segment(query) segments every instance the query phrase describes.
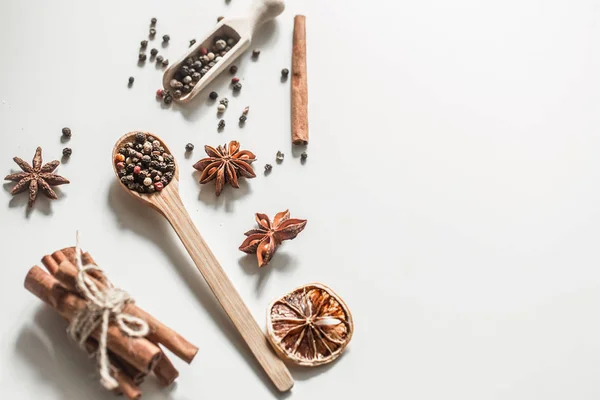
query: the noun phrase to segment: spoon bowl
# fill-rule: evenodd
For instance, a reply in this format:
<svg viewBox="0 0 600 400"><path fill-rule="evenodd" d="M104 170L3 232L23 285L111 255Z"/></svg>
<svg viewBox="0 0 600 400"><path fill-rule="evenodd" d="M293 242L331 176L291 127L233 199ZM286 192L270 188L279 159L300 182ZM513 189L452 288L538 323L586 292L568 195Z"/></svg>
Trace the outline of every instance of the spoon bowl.
<svg viewBox="0 0 600 400"><path fill-rule="evenodd" d="M131 195L143 203L152 207L166 218L177 234L213 293L243 338L258 361L278 390L283 392L291 389L294 383L289 371L281 359L276 356L273 350L269 345L265 335L253 317L237 291L195 226L185 208L178 191L179 169L177 162L174 156L175 169L173 178L162 190L151 193L139 193L129 189L120 181L114 160L120 147L127 142L134 142L137 131L127 133L118 139L113 149L111 161L113 165L114 172L122 187ZM167 153L172 154L167 145L160 137L147 132L143 132L159 141Z"/></svg>
<svg viewBox="0 0 600 400"><path fill-rule="evenodd" d="M170 82L184 63L186 59L197 53L199 48L212 48L214 37L225 36L235 39L237 43L204 75L199 80L189 93L185 93L179 98L172 97L175 102L186 103L191 100L201 91L217 76L231 65L250 45L253 36L257 29L266 22L273 19L283 12L285 5L284 0L254 0L245 17L238 17L224 18L201 40L192 45L184 55L166 69L163 75L163 88L171 91Z"/></svg>

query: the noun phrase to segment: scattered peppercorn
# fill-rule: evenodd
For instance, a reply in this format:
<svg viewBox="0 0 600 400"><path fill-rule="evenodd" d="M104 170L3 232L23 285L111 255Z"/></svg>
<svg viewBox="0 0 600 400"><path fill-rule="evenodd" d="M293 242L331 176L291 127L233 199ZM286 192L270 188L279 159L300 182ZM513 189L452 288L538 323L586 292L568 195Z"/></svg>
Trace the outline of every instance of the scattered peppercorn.
<svg viewBox="0 0 600 400"><path fill-rule="evenodd" d="M142 62L146 60L147 57L145 53L139 53L138 59Z"/></svg>
<svg viewBox="0 0 600 400"><path fill-rule="evenodd" d="M154 37L156 33L156 29L152 28L149 31L149 35L152 39Z"/></svg>
<svg viewBox="0 0 600 400"><path fill-rule="evenodd" d="M158 55L156 58L157 65L158 64L162 64L162 63L164 59L162 55Z"/></svg>
<svg viewBox="0 0 600 400"><path fill-rule="evenodd" d="M246 122L247 118L247 116L245 115L241 115L239 118L239 122L242 124Z"/></svg>
<svg viewBox="0 0 600 400"><path fill-rule="evenodd" d="M260 54L260 49L254 49L252 52L252 57L257 58Z"/></svg>
<svg viewBox="0 0 600 400"><path fill-rule="evenodd" d="M172 103L172 97L170 95L166 95L168 96L165 96L163 100L164 104L167 104L168 105Z"/></svg>
<svg viewBox="0 0 600 400"><path fill-rule="evenodd" d="M226 106L223 104L219 104L217 108L218 113L222 113L226 110Z"/></svg>
<svg viewBox="0 0 600 400"><path fill-rule="evenodd" d="M194 145L191 143L187 143L185 147L186 151L189 152L193 151L194 149Z"/></svg>
<svg viewBox="0 0 600 400"><path fill-rule="evenodd" d="M212 100L216 100L218 97L218 93L214 91L212 91L211 93L210 91L209 98Z"/></svg>
<svg viewBox="0 0 600 400"><path fill-rule="evenodd" d="M217 19L217 22L219 22L225 18L223 16L219 16Z"/></svg>
<svg viewBox="0 0 600 400"><path fill-rule="evenodd" d="M142 132L137 132L135 136L135 141L138 143L144 143L146 139L146 135Z"/></svg>
<svg viewBox="0 0 600 400"><path fill-rule="evenodd" d="M272 165L270 164L265 164L264 168L266 173L270 172L272 169Z"/></svg>
<svg viewBox="0 0 600 400"><path fill-rule="evenodd" d="M170 41L170 37L167 33L165 36L164 34L162 38L164 43L168 43Z"/></svg>
<svg viewBox="0 0 600 400"><path fill-rule="evenodd" d="M243 111L242 114L243 115L247 115L249 111L249 106L246 106Z"/></svg>
<svg viewBox="0 0 600 400"><path fill-rule="evenodd" d="M152 48L150 52L151 56L156 56L158 54L158 50L156 48Z"/></svg>
<svg viewBox="0 0 600 400"><path fill-rule="evenodd" d="M128 80L129 85L131 86L134 82L134 77L132 76L130 76Z"/></svg>
<svg viewBox="0 0 600 400"><path fill-rule="evenodd" d="M241 82L238 82L233 85L233 90L235 91L237 91L241 90L242 86Z"/></svg>
<svg viewBox="0 0 600 400"><path fill-rule="evenodd" d="M225 105L223 106L228 107L228 99L226 98L224 98L220 100L220 104Z"/></svg>
<svg viewBox="0 0 600 400"><path fill-rule="evenodd" d="M125 158L123 154L117 154L115 157L115 161L120 162L126 161L125 160Z"/></svg>
<svg viewBox="0 0 600 400"><path fill-rule="evenodd" d="M152 18L151 21L151 25L154 25L152 26L156 25L157 21L157 18Z"/></svg>
<svg viewBox="0 0 600 400"><path fill-rule="evenodd" d="M281 71L281 73L282 77L286 78L289 74L289 69L285 68L284 67Z"/></svg>
<svg viewBox="0 0 600 400"><path fill-rule="evenodd" d="M238 69L237 66L233 65L229 68L229 72L232 74L235 74L236 73Z"/></svg>
<svg viewBox="0 0 600 400"><path fill-rule="evenodd" d="M196 42L195 38L194 40L193 38L191 41L190 39L189 45L190 47L194 45Z"/></svg>
<svg viewBox="0 0 600 400"><path fill-rule="evenodd" d="M71 129L67 127L64 127L62 130L62 135L67 138L70 138L72 135Z"/></svg>
<svg viewBox="0 0 600 400"><path fill-rule="evenodd" d="M231 81L232 83L233 84L237 83L239 82L239 78L238 77L234 77L234 79L233 77Z"/></svg>
<svg viewBox="0 0 600 400"><path fill-rule="evenodd" d="M147 47L148 41L146 40L142 40L140 44L142 49L145 49Z"/></svg>
<svg viewBox="0 0 600 400"><path fill-rule="evenodd" d="M302 152L304 153L301 153L301 160L304 161L307 159L308 155L306 152Z"/></svg>
<svg viewBox="0 0 600 400"><path fill-rule="evenodd" d="M283 153L280 151L278 151L276 155L276 158L277 162L282 162L284 159L284 153Z"/></svg>
<svg viewBox="0 0 600 400"><path fill-rule="evenodd" d="M168 59L164 59L162 62L162 63L163 66L167 66L169 64L169 60Z"/></svg>
<svg viewBox="0 0 600 400"><path fill-rule="evenodd" d="M68 158L69 157L72 155L72 149L70 148L64 148L62 152L63 156Z"/></svg>
<svg viewBox="0 0 600 400"><path fill-rule="evenodd" d="M221 130L225 127L225 121L222 119L221 119L218 124L218 129Z"/></svg>

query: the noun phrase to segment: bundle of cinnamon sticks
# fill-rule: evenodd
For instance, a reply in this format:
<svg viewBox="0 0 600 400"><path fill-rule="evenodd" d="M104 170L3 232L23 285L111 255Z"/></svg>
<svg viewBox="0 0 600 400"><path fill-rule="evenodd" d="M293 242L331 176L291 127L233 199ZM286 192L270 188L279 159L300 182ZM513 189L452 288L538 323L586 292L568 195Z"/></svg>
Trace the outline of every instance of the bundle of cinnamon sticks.
<svg viewBox="0 0 600 400"><path fill-rule="evenodd" d="M199 349L186 340L179 334L156 319L133 303L128 303L123 311L146 321L150 329L149 334L144 337L128 337L116 326L109 326L107 337L107 347L112 368L112 375L119 385L115 392L133 400L141 397L142 393L139 386L150 373L154 374L162 385L169 385L178 377L179 373L162 349L162 345L187 363L191 362ZM75 284L78 271L75 258L75 247L70 247L55 252L42 258L42 262L48 273L36 265L30 269L25 280L25 288L49 305L69 322L86 306L86 302L79 293ZM94 332L85 344L86 351L92 355L98 348L98 332ZM90 271L89 275L100 289L106 286L103 275L97 271ZM82 265L96 264L88 253L82 253Z"/></svg>

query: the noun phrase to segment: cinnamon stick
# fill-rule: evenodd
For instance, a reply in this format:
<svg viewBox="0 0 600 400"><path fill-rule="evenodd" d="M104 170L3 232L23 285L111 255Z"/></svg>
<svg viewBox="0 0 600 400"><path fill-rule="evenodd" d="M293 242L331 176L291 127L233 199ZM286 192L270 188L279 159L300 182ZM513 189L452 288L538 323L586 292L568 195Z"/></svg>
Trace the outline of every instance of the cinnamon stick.
<svg viewBox="0 0 600 400"><path fill-rule="evenodd" d="M169 385L175 381L179 375L179 373L167 356L163 352L161 359L156 365L153 371L160 383L165 386Z"/></svg>
<svg viewBox="0 0 600 400"><path fill-rule="evenodd" d="M149 325L150 331L146 338L153 342L161 344L187 363L191 362L197 353L198 348L186 340L179 334L140 308L134 303L130 303L125 307L124 312L145 320ZM75 291L75 282L78 271L74 264L75 262L75 248L68 248L53 253L52 257L59 265L54 274L56 278L69 288L70 290ZM85 265L89 263L96 264L88 253L84 253L82 257L82 263ZM103 282L95 281L101 289L105 287Z"/></svg>
<svg viewBox="0 0 600 400"><path fill-rule="evenodd" d="M139 387L139 382L133 376L130 371L138 371L133 374L140 372L133 367L110 352L109 356L111 365L113 366L111 375L118 383L119 387L115 389L115 393L123 394L131 400L136 400L141 397L142 393ZM98 342L91 338L86 341L86 350L88 354L92 354L98 350Z"/></svg>
<svg viewBox="0 0 600 400"><path fill-rule="evenodd" d="M33 266L25 278L25 288L52 307L62 316L70 322L76 314L86 307L86 302L75 294L68 291L60 282L37 266ZM108 349L141 371L147 371L152 369L160 359L161 351L157 345L144 338L134 338L125 336L117 326L111 324L108 329L107 342ZM100 333L96 331L91 335L97 340Z"/></svg>
<svg viewBox="0 0 600 400"><path fill-rule="evenodd" d="M293 144L300 145L304 145L308 144L308 100L307 77L306 48L306 37L305 16L301 15L296 15L294 19L292 62L291 93L291 122L292 138Z"/></svg>

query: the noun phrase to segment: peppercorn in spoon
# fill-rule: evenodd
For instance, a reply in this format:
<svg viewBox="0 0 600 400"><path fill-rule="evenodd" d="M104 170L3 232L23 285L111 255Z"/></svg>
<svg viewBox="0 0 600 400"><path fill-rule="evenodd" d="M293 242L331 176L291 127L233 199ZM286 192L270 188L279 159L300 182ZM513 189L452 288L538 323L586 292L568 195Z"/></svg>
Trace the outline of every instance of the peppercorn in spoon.
<svg viewBox="0 0 600 400"><path fill-rule="evenodd" d="M191 45L187 52L164 72L163 79L164 88L174 100L183 103L190 101L218 75L223 71L248 48L255 32L261 25L282 13L285 7L283 0L254 0L245 17L234 17L221 19L204 40L198 41Z"/></svg>
<svg viewBox="0 0 600 400"><path fill-rule="evenodd" d="M167 219L177 234L213 293L271 380L280 391L286 391L292 388L294 381L283 361L278 358L270 347L265 335L256 322L242 299L193 223L183 204L178 191L178 170L175 158L171 154L167 146L160 138L146 132L130 132L121 137L115 145L112 155L112 162L115 173L128 193L156 210Z"/></svg>

